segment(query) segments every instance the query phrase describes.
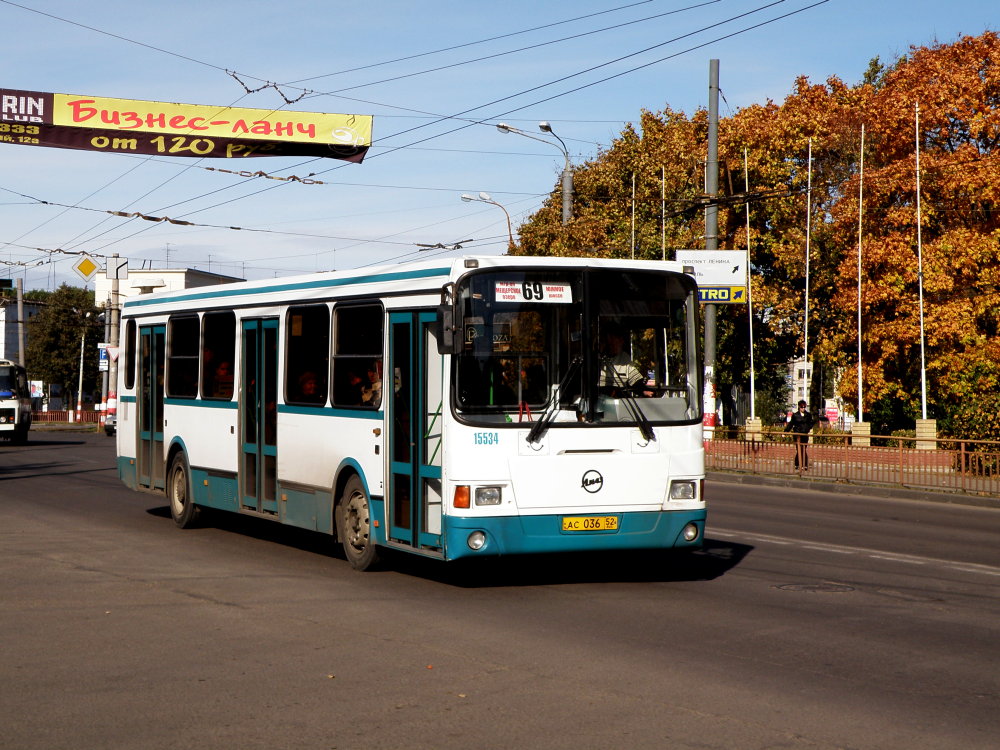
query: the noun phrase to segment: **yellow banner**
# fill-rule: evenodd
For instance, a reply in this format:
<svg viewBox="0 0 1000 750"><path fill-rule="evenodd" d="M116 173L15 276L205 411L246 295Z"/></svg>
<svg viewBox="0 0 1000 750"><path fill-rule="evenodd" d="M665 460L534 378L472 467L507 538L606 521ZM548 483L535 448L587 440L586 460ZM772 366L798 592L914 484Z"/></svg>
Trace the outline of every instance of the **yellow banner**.
<svg viewBox="0 0 1000 750"><path fill-rule="evenodd" d="M269 110L158 102L0 89L0 142L82 149L195 157L241 158L250 156L305 155L325 156L360 162L372 141L372 117L367 115L314 113L289 110Z"/></svg>

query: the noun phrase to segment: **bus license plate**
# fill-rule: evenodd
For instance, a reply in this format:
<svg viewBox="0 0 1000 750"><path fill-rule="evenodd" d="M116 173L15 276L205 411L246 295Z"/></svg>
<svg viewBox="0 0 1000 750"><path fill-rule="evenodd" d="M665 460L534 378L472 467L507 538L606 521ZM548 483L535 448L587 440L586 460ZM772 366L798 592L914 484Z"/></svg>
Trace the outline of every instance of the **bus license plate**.
<svg viewBox="0 0 1000 750"><path fill-rule="evenodd" d="M618 516L584 516L580 517L562 517L562 531L596 531L617 530L619 521Z"/></svg>

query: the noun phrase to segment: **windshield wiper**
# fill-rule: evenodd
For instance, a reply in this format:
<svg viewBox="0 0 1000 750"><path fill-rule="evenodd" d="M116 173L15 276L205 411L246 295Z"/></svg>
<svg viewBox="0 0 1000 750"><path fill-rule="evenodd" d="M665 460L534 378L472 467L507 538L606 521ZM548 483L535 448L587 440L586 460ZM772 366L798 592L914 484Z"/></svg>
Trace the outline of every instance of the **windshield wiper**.
<svg viewBox="0 0 1000 750"><path fill-rule="evenodd" d="M559 383L547 408L530 430L526 438L527 442L532 443L539 441L553 420L559 408L559 403L565 388L572 378L579 370L582 364L582 358L578 357L573 359Z"/></svg>
<svg viewBox="0 0 1000 750"><path fill-rule="evenodd" d="M636 399L631 393L631 389L617 371L612 368L613 377L617 380L621 390L620 400L624 402L628 411L632 417L638 424L640 432L647 441L651 441L655 440L655 433L651 423L644 413Z"/></svg>

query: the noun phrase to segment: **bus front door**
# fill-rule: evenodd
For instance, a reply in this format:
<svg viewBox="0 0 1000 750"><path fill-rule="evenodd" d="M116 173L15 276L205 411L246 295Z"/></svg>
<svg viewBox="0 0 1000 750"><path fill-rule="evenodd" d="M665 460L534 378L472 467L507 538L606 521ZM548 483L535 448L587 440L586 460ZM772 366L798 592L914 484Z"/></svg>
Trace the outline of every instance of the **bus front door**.
<svg viewBox="0 0 1000 750"><path fill-rule="evenodd" d="M165 325L139 327L139 376L137 392L137 419L138 439L137 465L138 484L148 488L165 488L165 475L163 449L163 420L165 353Z"/></svg>
<svg viewBox="0 0 1000 750"><path fill-rule="evenodd" d="M389 428L389 478L388 487L389 541L393 543L430 551L441 551L442 501L441 460L443 361L438 351L435 333L435 312L394 312L390 315L389 364L384 374L383 393Z"/></svg>
<svg viewBox="0 0 1000 750"><path fill-rule="evenodd" d="M240 465L241 508L245 511L274 515L278 511L276 498L277 426L278 319L250 319L242 322L240 409L241 458Z"/></svg>

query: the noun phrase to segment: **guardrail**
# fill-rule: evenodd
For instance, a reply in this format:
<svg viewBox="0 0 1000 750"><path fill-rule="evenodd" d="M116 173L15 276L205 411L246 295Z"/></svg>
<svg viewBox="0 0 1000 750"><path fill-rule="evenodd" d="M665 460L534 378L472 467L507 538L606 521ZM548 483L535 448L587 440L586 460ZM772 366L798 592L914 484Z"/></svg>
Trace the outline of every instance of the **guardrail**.
<svg viewBox="0 0 1000 750"><path fill-rule="evenodd" d="M796 445L792 433L766 431L756 434L749 433L736 439L716 437L705 442L706 469L759 474L814 478L836 482L889 486L1000 497L1000 442L887 436L853 437L848 434L812 434L804 447L806 456L796 465Z"/></svg>
<svg viewBox="0 0 1000 750"><path fill-rule="evenodd" d="M56 411L32 412L32 421L35 423L76 423L76 412L65 410L54 410ZM102 411L89 410L81 410L80 414L81 418L80 422L99 424Z"/></svg>

